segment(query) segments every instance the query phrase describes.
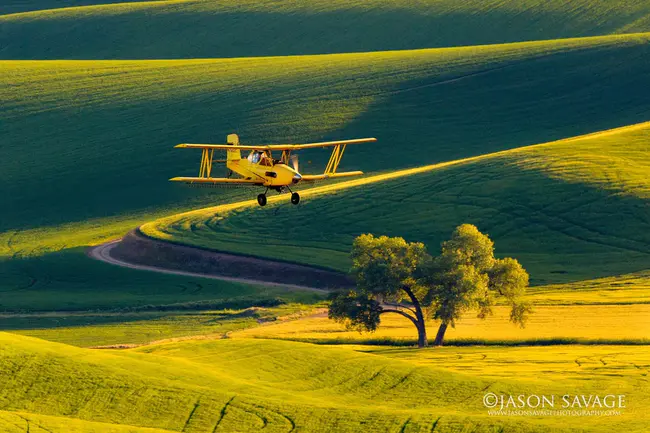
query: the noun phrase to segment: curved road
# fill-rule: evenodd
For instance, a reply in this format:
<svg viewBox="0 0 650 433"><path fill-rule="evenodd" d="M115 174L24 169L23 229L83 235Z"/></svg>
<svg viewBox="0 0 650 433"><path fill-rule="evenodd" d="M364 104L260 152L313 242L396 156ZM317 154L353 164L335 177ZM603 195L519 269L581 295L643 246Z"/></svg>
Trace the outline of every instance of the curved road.
<svg viewBox="0 0 650 433"><path fill-rule="evenodd" d="M321 293L329 293L329 291L313 287L273 282L254 279L233 277L223 276L214 274L190 272L163 268L154 266L135 264L123 261L115 258L110 255L111 250L122 240L118 239L91 248L88 253L91 258L111 264L128 268L175 275L204 278L256 285L281 288L289 290L299 290L316 292ZM273 264L274 262L268 260L268 263Z"/></svg>

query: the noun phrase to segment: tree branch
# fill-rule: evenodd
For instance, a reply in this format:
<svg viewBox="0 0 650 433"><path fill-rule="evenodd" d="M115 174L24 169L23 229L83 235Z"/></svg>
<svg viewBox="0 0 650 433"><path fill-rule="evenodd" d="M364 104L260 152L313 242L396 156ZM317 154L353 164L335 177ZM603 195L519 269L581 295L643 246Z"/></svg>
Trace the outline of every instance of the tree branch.
<svg viewBox="0 0 650 433"><path fill-rule="evenodd" d="M415 296L413 292L410 288L409 286L403 286L402 288L409 297L416 310L416 311L420 309L420 305L419 301Z"/></svg>
<svg viewBox="0 0 650 433"><path fill-rule="evenodd" d="M381 314L386 313L395 313L403 316L407 318L417 327L418 327L418 323L416 319L416 318L405 312L400 310L390 309L381 309L383 310L379 313Z"/></svg>
<svg viewBox="0 0 650 433"><path fill-rule="evenodd" d="M384 301L382 302L386 305L387 305L398 308L403 308L408 310L415 314L417 312L412 308L408 307L408 306L396 303L392 303Z"/></svg>

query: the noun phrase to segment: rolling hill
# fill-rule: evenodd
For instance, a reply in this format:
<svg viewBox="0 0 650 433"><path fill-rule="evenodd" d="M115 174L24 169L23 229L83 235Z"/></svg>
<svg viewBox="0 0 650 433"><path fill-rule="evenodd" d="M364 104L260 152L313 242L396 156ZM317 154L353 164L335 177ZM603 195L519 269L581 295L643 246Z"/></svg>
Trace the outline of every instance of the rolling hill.
<svg viewBox="0 0 650 433"><path fill-rule="evenodd" d="M222 284L189 298L178 291L187 279L167 276L129 277L134 271L115 270L102 264L88 264L82 247L121 235L141 223L194 207L225 203L251 197L251 190L201 191L167 183L170 176L194 173L199 154L171 147L182 141L218 142L226 132L237 131L246 142L293 141L371 135L379 137L378 146L350 149L342 165L372 171L384 171L477 155L640 121L648 118L650 106L642 90L648 74L646 34L478 47L320 56L176 61L2 62L2 127L0 131L0 190L5 211L0 222L0 267L3 307L9 311L94 308L121 308L130 302L138 305L223 299L217 292L233 293ZM621 250L613 263L601 270L633 271L644 254ZM554 263L554 268L536 276L538 282L574 279L568 275L547 272L576 272L581 265L567 267ZM326 248L336 252L328 266L345 268L346 236ZM305 171L317 171L326 153L316 151L300 160ZM447 229L442 225L429 239L439 239ZM102 297L86 298L84 294L96 291L101 287ZM607 247L592 246L590 250L610 253ZM570 241L564 251L578 245L579 241ZM629 265L619 266L621 260L630 260ZM396 142L402 151L394 152Z"/></svg>
<svg viewBox="0 0 650 433"><path fill-rule="evenodd" d="M142 0L5 0L1 6L0 4L0 15L4 15L38 11L63 8L71 8L85 6L89 6L104 5L118 3L126 3L134 1L144 1ZM149 0L153 1L157 0Z"/></svg>
<svg viewBox="0 0 650 433"><path fill-rule="evenodd" d="M201 0L133 2L99 4L95 1L60 2L37 0L12 0L0 9L5 15L0 17L0 59L151 59L273 56L397 50L504 43L650 31L650 5L640 0L575 0L569 3L559 0L476 0L460 2L452 0L427 1L383 0L362 1L322 0L303 2L297 0L285 1L227 0L218 2ZM38 10L53 6L53 10ZM8 14L28 10L33 12ZM65 7L85 4L91 6Z"/></svg>
<svg viewBox="0 0 650 433"><path fill-rule="evenodd" d="M314 1L206 0L6 0L0 6L0 327L0 351L0 431L65 433L86 432L133 433L251 431L519 432L646 432L648 424L648 304L650 237L650 123L650 92L650 2L642 0L428 0ZM519 257L537 285L528 296L537 308L527 330L513 328L502 305L488 322L465 316L449 342L486 345L415 350L373 344L404 345L414 331L404 319L386 320L376 335L352 333L322 316L321 294L125 269L90 260L85 247L119 236L147 221L142 230L150 236L203 247L314 264L346 271L351 240L362 232L384 233L426 242L433 252L460 222L474 223L496 240L497 254ZM365 178L303 191L304 201L295 208L282 196L263 209L243 200L253 198L257 190L194 190L166 182L170 176L196 174L199 153L172 149L178 142L220 142L233 131L246 143L294 142L376 135L378 144L348 149L342 166L367 171ZM576 417L553 416L491 417L481 401L485 394L626 394L628 405L619 416ZM328 155L316 150L300 156L304 172L319 171ZM130 350L82 349L99 345L139 346Z"/></svg>
<svg viewBox="0 0 650 433"><path fill-rule="evenodd" d="M192 206L232 200L231 195L201 194L165 182L171 176L195 172L199 155L195 152L175 150L172 145L181 142L219 142L227 132L237 131L245 142L276 142L373 135L379 138L378 146L351 150L344 161L345 167L375 171L427 164L532 144L647 120L650 107L642 89L650 71L646 59L649 48L646 34L481 47L323 56L220 60L104 62L2 62L2 119L0 159L0 190L10 211L0 222L2 232L93 220L106 227L119 221L122 226ZM325 153L313 153L305 170L318 170ZM396 142L403 151L394 153Z"/></svg>
<svg viewBox="0 0 650 433"><path fill-rule="evenodd" d="M491 370L493 374L488 380L471 373L458 373L439 368L433 358L411 359L408 354L395 351L358 352L351 348L326 347L290 342L245 339L186 342L144 347L135 351L93 351L0 332L0 367L16 374L0 376L1 426L25 426L26 419L51 431L62 432L62 417L101 431L120 431L119 426L129 426L139 433L143 427L187 432L236 431L279 431L335 429L341 431L400 429L408 433L435 427L438 432L455 432L459 426L532 432L550 428L560 431L577 431L564 425L561 418L533 417L515 420L488 416L482 402L483 390L488 388L495 393L543 392L548 393L614 391L627 394L630 403L623 417L582 417L584 431L639 430L646 418L641 409L647 399L646 388L632 362L639 362L638 352L633 361L624 349L615 354L606 348L600 349L601 357L610 356L616 363L593 374L594 366L586 361L582 369L558 367L537 355L533 369L550 369L563 380L561 384L546 381L526 372L521 380L502 377L493 362L512 355L492 348L476 367ZM448 362L459 365L467 361L456 355L456 348L429 354L448 358ZM563 358L585 356L579 348L565 348ZM606 375L614 367L619 377L614 380ZM465 349L465 357L473 355ZM589 380L582 379L587 371Z"/></svg>
<svg viewBox="0 0 650 433"><path fill-rule="evenodd" d="M517 257L529 271L535 284L572 281L614 275L646 269L650 252L649 224L650 173L650 124L643 124L535 146L525 147L450 164L436 165L416 171L404 171L402 176L391 174L389 180L380 176L350 183L364 187L345 189L342 184L324 190L331 195L305 200L298 209L281 203L268 208L246 207L228 212L220 212L219 206L166 218L144 225L141 230L147 235L210 248L326 266L345 271L349 266L348 255L352 239L362 233L397 235L412 241L424 241L433 253L456 225L466 222L475 224L495 240L498 254ZM266 248L260 249L257 240L260 231L264 231ZM286 227L281 233L270 229L274 226Z"/></svg>

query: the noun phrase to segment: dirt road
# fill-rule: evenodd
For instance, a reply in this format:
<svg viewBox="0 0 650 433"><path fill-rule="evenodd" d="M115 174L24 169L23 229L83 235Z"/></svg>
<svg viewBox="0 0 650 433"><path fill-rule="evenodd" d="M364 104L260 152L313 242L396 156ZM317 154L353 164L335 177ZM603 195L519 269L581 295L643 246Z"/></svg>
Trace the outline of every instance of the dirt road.
<svg viewBox="0 0 650 433"><path fill-rule="evenodd" d="M316 292L321 293L328 293L328 291L323 289L301 285L288 284L242 277L233 277L207 273L191 272L172 269L167 269L162 267L139 264L129 263L111 256L111 250L117 246L121 240L120 239L97 246L91 248L88 253L90 257L110 264L133 269L183 276L206 278L233 282L281 288L289 290L299 290ZM264 261L269 265L273 265L274 261Z"/></svg>

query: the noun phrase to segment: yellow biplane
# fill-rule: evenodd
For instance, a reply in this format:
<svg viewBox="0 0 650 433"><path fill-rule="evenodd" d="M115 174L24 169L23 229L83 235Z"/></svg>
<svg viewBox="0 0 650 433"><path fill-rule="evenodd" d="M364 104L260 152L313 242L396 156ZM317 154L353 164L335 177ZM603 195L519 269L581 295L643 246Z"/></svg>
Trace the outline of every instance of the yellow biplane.
<svg viewBox="0 0 650 433"><path fill-rule="evenodd" d="M266 187L266 191L258 195L257 200L260 206L265 206L267 202L266 194L270 189L281 193L287 191L291 193L291 203L297 205L300 201L300 195L296 192L291 191L290 186L303 182L311 182L328 179L362 175L362 171L336 172L347 145L360 143L375 142L376 138L368 138L293 145L289 144L281 145L240 145L238 134L229 134L227 138L227 144L178 144L175 148L188 148L203 149L198 177L174 177L169 180L191 184L224 185L246 185ZM334 147L323 174L309 175L299 173L299 168L297 155L292 155L291 152L304 149ZM213 163L225 163L230 172L229 176L224 178L212 177ZM213 159L215 150L226 150L226 160ZM280 159L275 159L272 154L273 150L281 152ZM241 150L250 151L248 157L242 159ZM241 177L235 178L229 177L235 172Z"/></svg>

